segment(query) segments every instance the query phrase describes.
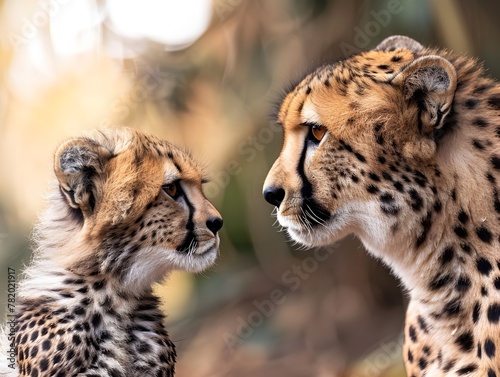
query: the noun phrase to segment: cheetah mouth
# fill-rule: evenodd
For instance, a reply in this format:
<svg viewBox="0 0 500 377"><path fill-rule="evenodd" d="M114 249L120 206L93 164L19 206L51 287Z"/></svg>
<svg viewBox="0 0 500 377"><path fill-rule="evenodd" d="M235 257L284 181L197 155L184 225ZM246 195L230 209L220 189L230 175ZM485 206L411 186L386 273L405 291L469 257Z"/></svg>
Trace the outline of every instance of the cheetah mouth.
<svg viewBox="0 0 500 377"><path fill-rule="evenodd" d="M316 223L312 223L305 218L303 214L295 212L282 214L278 211L278 223L285 228L287 233L292 240L307 247L312 247L327 246L333 244L348 234L347 218L342 213L338 211L329 214L328 220L317 221Z"/></svg>
<svg viewBox="0 0 500 377"><path fill-rule="evenodd" d="M194 231L188 233L185 238L182 244L175 249L181 254L188 255L201 256L207 253L218 250L219 241L218 237L203 231Z"/></svg>
<svg viewBox="0 0 500 377"><path fill-rule="evenodd" d="M191 254L192 250L196 248L198 242L195 235L191 231L186 234L186 235L182 243L176 248L177 252L181 253L182 254Z"/></svg>
<svg viewBox="0 0 500 377"><path fill-rule="evenodd" d="M300 228L304 227L309 231L318 226L324 226L331 220L335 220L327 209L318 203L313 199L309 199L305 198L299 203L291 203L278 210L278 219L281 225L287 227L290 227L282 223L281 219L289 218L292 221L287 221L291 226L295 225Z"/></svg>
<svg viewBox="0 0 500 377"><path fill-rule="evenodd" d="M198 256L204 256L208 254L214 253L218 253L218 247L219 243L218 238L212 237L213 238L203 241L199 241L197 246L193 253L193 255Z"/></svg>
<svg viewBox="0 0 500 377"><path fill-rule="evenodd" d="M193 231L197 241L200 243L211 241L215 240L217 237L212 232L202 229L196 229Z"/></svg>

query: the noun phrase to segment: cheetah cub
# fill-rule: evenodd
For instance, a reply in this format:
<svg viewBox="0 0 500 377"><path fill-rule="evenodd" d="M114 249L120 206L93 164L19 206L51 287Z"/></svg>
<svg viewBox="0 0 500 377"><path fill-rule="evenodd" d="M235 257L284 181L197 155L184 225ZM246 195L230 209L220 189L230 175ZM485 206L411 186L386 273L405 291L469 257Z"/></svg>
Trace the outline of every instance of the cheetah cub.
<svg viewBox="0 0 500 377"><path fill-rule="evenodd" d="M278 207L277 218L293 240L310 247L331 244L349 234L357 235L370 253L384 261L402 281L410 296L405 329L404 357L408 377L461 376L500 377L500 84L486 76L482 67L476 60L444 50L427 48L407 37L395 36L387 39L374 49L316 69L287 94L279 109L278 121L284 128L284 145L265 182L264 195L267 201Z"/></svg>
<svg viewBox="0 0 500 377"><path fill-rule="evenodd" d="M41 219L36 231L37 246L33 263L26 271L18 293L15 345L19 370L19 376L42 377L46 376L115 377L173 376L176 357L174 344L170 340L163 324L164 316L159 308L159 299L153 295L151 284L162 281L174 268L198 273L213 264L218 254L219 238L217 233L222 225L222 218L202 192L203 178L199 167L187 153L169 143L130 129L108 129L88 138L74 138L63 143L56 152L54 163L57 186L51 196L48 210Z"/></svg>

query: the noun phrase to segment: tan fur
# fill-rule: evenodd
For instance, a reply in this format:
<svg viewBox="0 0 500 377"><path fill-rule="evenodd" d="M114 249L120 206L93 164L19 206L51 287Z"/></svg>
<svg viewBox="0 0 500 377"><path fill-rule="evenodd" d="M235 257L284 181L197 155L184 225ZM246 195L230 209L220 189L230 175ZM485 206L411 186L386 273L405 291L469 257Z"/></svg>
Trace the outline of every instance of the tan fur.
<svg viewBox="0 0 500 377"><path fill-rule="evenodd" d="M265 199L278 206L278 219L294 240L307 246L329 245L348 234L356 234L369 251L390 266L403 282L411 297L406 326L405 358L408 376L500 376L500 185L500 85L485 76L481 66L473 59L442 50L424 48L417 42L405 37L395 36L384 41L375 49L318 69L304 78L283 100L277 117L285 132L283 148L267 177L264 187ZM327 127L327 133L320 142L315 141L310 129L314 127Z"/></svg>
<svg viewBox="0 0 500 377"><path fill-rule="evenodd" d="M130 129L119 128L103 130L88 137L74 138L63 143L54 155L54 170L58 181L49 200L49 205L35 232L37 246L32 264L27 268L18 293L16 333L15 343L20 376L104 376L141 377L147 375L170 377L174 374L175 349L164 327L158 298L153 295L151 285L164 280L172 270L179 269L198 272L210 267L217 257L219 244L218 231L222 225L220 215L202 192L202 169L187 152L169 143ZM169 194L169 187L176 187L176 194Z"/></svg>

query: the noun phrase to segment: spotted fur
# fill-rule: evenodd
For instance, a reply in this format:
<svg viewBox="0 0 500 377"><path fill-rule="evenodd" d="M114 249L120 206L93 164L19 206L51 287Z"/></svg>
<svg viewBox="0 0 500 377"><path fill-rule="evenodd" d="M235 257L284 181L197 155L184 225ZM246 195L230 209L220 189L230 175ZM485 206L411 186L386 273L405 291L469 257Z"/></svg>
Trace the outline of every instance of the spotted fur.
<svg viewBox="0 0 500 377"><path fill-rule="evenodd" d="M266 179L263 192L267 200L278 207L277 218L295 241L310 247L330 244L349 234L357 235L370 253L384 261L400 278L410 295L405 331L406 339L403 352L408 377L461 376L500 377L500 89L497 82L485 75L482 67L476 60L444 50L425 48L411 38L396 36L385 40L377 48L319 68L307 76L287 94L279 109L278 121L284 128L284 146ZM318 131L327 131L321 139L315 137Z"/></svg>
<svg viewBox="0 0 500 377"><path fill-rule="evenodd" d="M33 263L26 271L18 293L16 334L15 339L19 376L42 377L49 376L112 377L173 376L176 357L175 349L163 324L164 316L151 289L152 283L162 281L174 268L198 272L212 265L217 256L219 243L217 232L223 224L220 215L203 195L201 170L188 153L168 143L130 129L111 129L98 133L93 137L71 139L60 146L55 155L54 168L58 184L50 198L49 207L36 230L37 247Z"/></svg>

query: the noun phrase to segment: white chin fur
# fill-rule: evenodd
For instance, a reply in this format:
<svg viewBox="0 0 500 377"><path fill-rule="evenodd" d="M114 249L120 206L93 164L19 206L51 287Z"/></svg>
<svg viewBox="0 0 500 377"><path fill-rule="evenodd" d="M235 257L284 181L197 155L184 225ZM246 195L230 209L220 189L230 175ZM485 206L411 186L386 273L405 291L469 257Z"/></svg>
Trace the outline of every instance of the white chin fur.
<svg viewBox="0 0 500 377"><path fill-rule="evenodd" d="M332 217L332 219L320 225L316 225L310 228L298 223L288 216L282 216L278 211L278 221L286 230L292 240L306 247L318 247L331 245L346 236L349 232L347 228L347 222L342 213L338 212Z"/></svg>
<svg viewBox="0 0 500 377"><path fill-rule="evenodd" d="M152 247L141 249L137 254L137 258L131 265L131 267L124 280L131 285L149 286L156 282L160 282L173 270L181 270L194 273L198 273L207 269L213 265L218 256L219 238L214 239L200 243L196 249L188 254L181 253L175 250L166 249L157 247Z"/></svg>
<svg viewBox="0 0 500 377"><path fill-rule="evenodd" d="M323 227L321 230L317 229L309 230L300 230L296 228L287 228L287 232L292 240L304 246L310 248L312 247L327 246L332 244L339 239L333 237L328 233L326 234L324 233L329 231Z"/></svg>
<svg viewBox="0 0 500 377"><path fill-rule="evenodd" d="M198 273L203 271L207 269L212 266L217 258L218 254L218 243L219 245L218 238L211 241L207 241L202 244L198 246L194 253L188 254L181 254L177 253L180 258L178 258L177 267L179 269L194 273Z"/></svg>

